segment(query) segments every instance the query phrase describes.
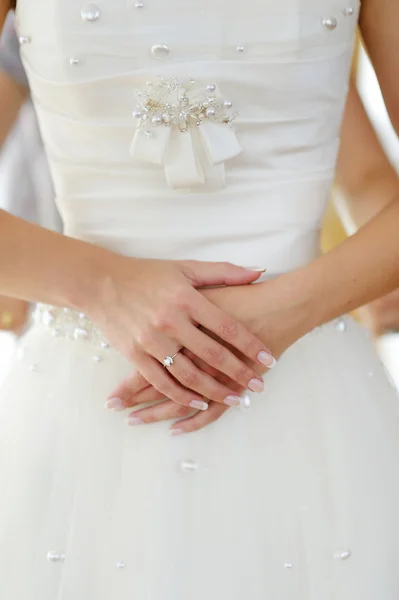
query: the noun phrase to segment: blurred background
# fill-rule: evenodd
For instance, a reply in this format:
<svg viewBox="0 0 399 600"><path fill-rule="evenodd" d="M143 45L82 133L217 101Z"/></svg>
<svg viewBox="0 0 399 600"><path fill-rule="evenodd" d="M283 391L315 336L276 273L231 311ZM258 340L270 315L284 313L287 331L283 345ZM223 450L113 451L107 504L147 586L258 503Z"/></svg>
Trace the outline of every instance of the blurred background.
<svg viewBox="0 0 399 600"><path fill-rule="evenodd" d="M32 106L28 99L23 105L14 128L8 137L0 154L0 207L54 230L61 230L61 224L53 200L53 190ZM392 165L399 173L399 141L390 123L373 69L359 41L354 58L354 74L357 87L365 108L381 143ZM399 290L397 295L376 304L372 309L361 309L355 316L372 329L381 358L399 391ZM0 381L4 377L17 349L18 338L29 326L29 313L32 308L23 302L13 303L12 310L6 300L0 297ZM329 209L326 216L322 240L323 251L327 251L344 240L346 236L354 231L341 189L337 186L333 193Z"/></svg>

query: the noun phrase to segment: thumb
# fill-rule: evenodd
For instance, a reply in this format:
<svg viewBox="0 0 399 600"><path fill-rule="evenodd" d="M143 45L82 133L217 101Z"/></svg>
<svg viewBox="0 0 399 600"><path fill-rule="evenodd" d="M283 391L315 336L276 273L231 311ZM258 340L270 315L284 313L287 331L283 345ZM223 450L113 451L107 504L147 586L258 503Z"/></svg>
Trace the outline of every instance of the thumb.
<svg viewBox="0 0 399 600"><path fill-rule="evenodd" d="M212 262L186 261L183 265L183 272L190 280L195 287L199 287L221 285L228 285L228 286L249 284L257 280L267 269L260 267L245 267L237 266L227 262Z"/></svg>

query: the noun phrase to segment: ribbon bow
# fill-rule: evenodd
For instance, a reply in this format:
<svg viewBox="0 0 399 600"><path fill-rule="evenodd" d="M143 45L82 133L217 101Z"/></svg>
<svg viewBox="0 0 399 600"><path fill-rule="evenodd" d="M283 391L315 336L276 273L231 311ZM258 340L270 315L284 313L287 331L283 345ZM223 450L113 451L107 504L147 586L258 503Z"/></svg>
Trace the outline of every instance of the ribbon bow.
<svg viewBox="0 0 399 600"><path fill-rule="evenodd" d="M190 188L206 183L211 183L217 187L223 187L225 183L225 173L224 162L240 154L242 150L231 125L238 113L232 113L232 102L221 97L218 87L214 84L198 87L193 80L186 82L172 78L147 83L147 90L136 92L137 107L133 114L139 123L134 135L130 151L133 160L140 160L164 166L167 183L171 188Z"/></svg>

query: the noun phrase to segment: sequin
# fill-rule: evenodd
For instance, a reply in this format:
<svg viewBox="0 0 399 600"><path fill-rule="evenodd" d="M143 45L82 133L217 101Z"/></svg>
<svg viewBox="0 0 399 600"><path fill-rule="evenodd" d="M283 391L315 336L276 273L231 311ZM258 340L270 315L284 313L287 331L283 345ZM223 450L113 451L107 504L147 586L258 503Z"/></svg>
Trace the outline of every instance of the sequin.
<svg viewBox="0 0 399 600"><path fill-rule="evenodd" d="M194 472L198 470L198 463L192 460L183 460L180 464L180 469L184 472Z"/></svg>
<svg viewBox="0 0 399 600"><path fill-rule="evenodd" d="M352 16L354 13L354 8L352 7L347 7L343 9L343 15L346 16Z"/></svg>
<svg viewBox="0 0 399 600"><path fill-rule="evenodd" d="M61 562L65 560L66 556L64 553L58 553L51 551L47 553L47 560L50 562Z"/></svg>
<svg viewBox="0 0 399 600"><path fill-rule="evenodd" d="M160 44L156 44L151 47L151 53L155 59L163 59L167 58L170 53L170 48L166 45Z"/></svg>
<svg viewBox="0 0 399 600"><path fill-rule="evenodd" d="M345 561L349 559L351 557L352 553L350 549L344 549L346 550L339 551L334 554L334 558L340 560Z"/></svg>
<svg viewBox="0 0 399 600"><path fill-rule="evenodd" d="M31 37L29 36L21 36L20 35L19 40L20 45L30 44L31 42Z"/></svg>
<svg viewBox="0 0 399 600"><path fill-rule="evenodd" d="M99 7L94 4L90 3L81 10L81 16L84 21L91 23L96 22L99 18L101 13L100 12Z"/></svg>
<svg viewBox="0 0 399 600"><path fill-rule="evenodd" d="M336 18L334 17L330 17L328 18L323 18L322 20L322 24L326 29L330 30L334 30L337 26L338 23Z"/></svg>

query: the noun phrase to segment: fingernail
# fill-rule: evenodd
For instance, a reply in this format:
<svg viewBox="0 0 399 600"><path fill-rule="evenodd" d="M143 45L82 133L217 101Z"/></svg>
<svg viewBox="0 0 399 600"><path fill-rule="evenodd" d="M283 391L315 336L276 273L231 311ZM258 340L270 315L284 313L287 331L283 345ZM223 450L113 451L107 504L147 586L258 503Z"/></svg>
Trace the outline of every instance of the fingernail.
<svg viewBox="0 0 399 600"><path fill-rule="evenodd" d="M226 406L235 407L240 406L241 402L241 398L237 396L232 395L228 395L224 400L224 404L228 405Z"/></svg>
<svg viewBox="0 0 399 600"><path fill-rule="evenodd" d="M191 407L199 410L204 411L208 409L208 405L206 402L198 400L194 400L188 405Z"/></svg>
<svg viewBox="0 0 399 600"><path fill-rule="evenodd" d="M259 362L270 369L274 367L277 363L276 359L268 352L264 351L261 351L258 355L257 357Z"/></svg>
<svg viewBox="0 0 399 600"><path fill-rule="evenodd" d="M248 384L248 388L252 391L256 392L260 392L264 391L264 385L263 381L254 378L250 380Z"/></svg>
<svg viewBox="0 0 399 600"><path fill-rule="evenodd" d="M256 267L244 267L247 271L258 272L265 272L266 270L266 268L260 267L254 266Z"/></svg>
<svg viewBox="0 0 399 600"><path fill-rule="evenodd" d="M180 435L184 433L184 430L181 428L175 428L170 430L170 435L172 436L176 436Z"/></svg>
<svg viewBox="0 0 399 600"><path fill-rule="evenodd" d="M144 421L139 417L131 417L127 419L127 424L130 426L136 426L144 424Z"/></svg>
<svg viewBox="0 0 399 600"><path fill-rule="evenodd" d="M111 410L121 411L125 409L126 407L121 398L115 397L108 399L105 404L105 407Z"/></svg>

